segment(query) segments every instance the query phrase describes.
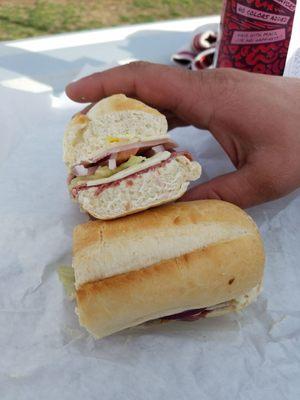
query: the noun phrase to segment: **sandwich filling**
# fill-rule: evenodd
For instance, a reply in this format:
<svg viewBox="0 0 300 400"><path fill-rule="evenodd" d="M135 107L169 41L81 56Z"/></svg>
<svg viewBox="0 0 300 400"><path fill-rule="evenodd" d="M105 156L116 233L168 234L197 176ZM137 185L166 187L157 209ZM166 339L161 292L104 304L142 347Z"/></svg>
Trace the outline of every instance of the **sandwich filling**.
<svg viewBox="0 0 300 400"><path fill-rule="evenodd" d="M83 163L72 168L71 173L68 178L69 189L73 197L77 199L78 193L82 190L86 190L92 187L98 187L96 194L98 195L104 190L112 185L117 185L122 180L128 177L134 178L139 174L147 172L152 169L162 166L169 162L177 156L183 156L192 162L192 155L188 152L177 152L173 149L178 145L168 139L164 139L164 141L153 141L134 143L129 145L117 146L109 152L104 152L91 163L87 164Z"/></svg>
<svg viewBox="0 0 300 400"><path fill-rule="evenodd" d="M206 317L209 313L218 309L223 309L231 306L232 305L232 301L228 301L221 303L211 307L202 308L189 310L179 313L167 316L160 318L160 320L165 321L172 321L176 320L193 322Z"/></svg>

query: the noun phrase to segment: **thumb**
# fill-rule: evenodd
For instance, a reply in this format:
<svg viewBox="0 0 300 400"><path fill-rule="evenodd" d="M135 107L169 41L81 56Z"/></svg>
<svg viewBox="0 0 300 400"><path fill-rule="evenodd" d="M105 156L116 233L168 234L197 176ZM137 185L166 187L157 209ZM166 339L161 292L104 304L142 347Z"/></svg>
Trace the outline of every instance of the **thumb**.
<svg viewBox="0 0 300 400"><path fill-rule="evenodd" d="M233 203L242 208L247 208L263 202L264 199L262 194L256 181L254 171L249 167L245 166L245 167L237 171L215 178L208 182L195 187L186 193L179 201L189 201L203 199L217 199Z"/></svg>

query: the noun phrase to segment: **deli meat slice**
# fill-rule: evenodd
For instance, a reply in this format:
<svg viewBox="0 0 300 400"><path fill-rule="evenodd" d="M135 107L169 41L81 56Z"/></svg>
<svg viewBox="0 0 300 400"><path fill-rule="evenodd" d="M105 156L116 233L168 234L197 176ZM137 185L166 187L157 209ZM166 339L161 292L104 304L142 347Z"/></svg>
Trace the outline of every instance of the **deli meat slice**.
<svg viewBox="0 0 300 400"><path fill-rule="evenodd" d="M163 139L152 140L152 141L137 142L124 145L116 146L99 154L98 156L88 162L83 162L79 164L82 165L86 167L90 164L93 164L98 162L105 158L109 157L112 154L128 151L133 149L137 149L139 150L143 148L152 147L160 145L164 145L168 148L173 148L178 147L178 144L170 139L163 138Z"/></svg>
<svg viewBox="0 0 300 400"><path fill-rule="evenodd" d="M204 308L188 310L180 313L168 316L161 318L161 320L172 320L191 321L195 321L206 317L207 314L213 311L222 309L230 306L231 302L232 301L227 301L222 303L221 303L214 306Z"/></svg>
<svg viewBox="0 0 300 400"><path fill-rule="evenodd" d="M199 309L195 309L186 311L176 314L168 316L167 316L160 319L164 321L172 320L191 321L195 321L206 317L206 315L212 310L207 310L206 308L203 308Z"/></svg>

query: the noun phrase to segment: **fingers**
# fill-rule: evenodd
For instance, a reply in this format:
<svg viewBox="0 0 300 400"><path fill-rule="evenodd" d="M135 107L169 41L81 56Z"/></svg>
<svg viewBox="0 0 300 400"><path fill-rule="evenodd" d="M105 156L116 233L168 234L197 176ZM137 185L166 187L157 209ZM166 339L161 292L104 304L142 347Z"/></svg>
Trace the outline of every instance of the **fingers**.
<svg viewBox="0 0 300 400"><path fill-rule="evenodd" d="M66 91L67 95L73 100L79 102L96 102L103 98L114 94L123 93L131 97L137 98L146 103L151 104L154 108L169 110L191 123L198 123L205 127L205 121L209 120L212 112L207 89L206 81L202 76L203 72L193 72L167 66L142 62L135 62L125 65L100 72L84 78L67 86Z"/></svg>
<svg viewBox="0 0 300 400"><path fill-rule="evenodd" d="M179 78L178 87L185 86L185 82L182 82L182 71L176 68L142 62L134 62L129 64L111 69L91 75L71 84L66 87L66 94L73 100L79 102L95 102L104 97L119 93L123 93L129 96L139 98L144 101L157 107L171 109L170 105L179 100L179 93L175 95L175 98L165 97L166 92L170 93L175 91L173 88Z"/></svg>
<svg viewBox="0 0 300 400"><path fill-rule="evenodd" d="M256 205L265 201L264 194L256 183L252 184L252 182L256 182L254 172L251 167L246 167L240 170L218 177L208 182L195 187L185 194L179 201L189 201L203 199L217 199L233 203L242 208L247 208Z"/></svg>

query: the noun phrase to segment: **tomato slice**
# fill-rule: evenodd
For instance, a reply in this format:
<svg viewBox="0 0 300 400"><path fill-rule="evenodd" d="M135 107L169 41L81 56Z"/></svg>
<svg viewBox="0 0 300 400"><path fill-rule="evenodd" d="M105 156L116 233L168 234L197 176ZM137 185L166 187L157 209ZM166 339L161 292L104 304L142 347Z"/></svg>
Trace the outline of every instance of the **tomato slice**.
<svg viewBox="0 0 300 400"><path fill-rule="evenodd" d="M127 161L131 156L135 156L138 153L139 149L139 147L128 150L122 151L118 153L116 158L117 164L120 164Z"/></svg>

